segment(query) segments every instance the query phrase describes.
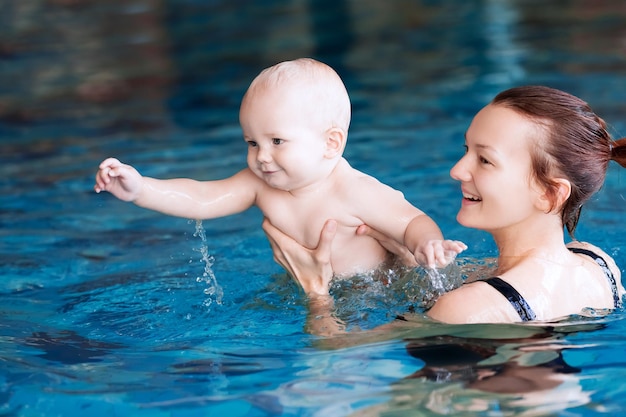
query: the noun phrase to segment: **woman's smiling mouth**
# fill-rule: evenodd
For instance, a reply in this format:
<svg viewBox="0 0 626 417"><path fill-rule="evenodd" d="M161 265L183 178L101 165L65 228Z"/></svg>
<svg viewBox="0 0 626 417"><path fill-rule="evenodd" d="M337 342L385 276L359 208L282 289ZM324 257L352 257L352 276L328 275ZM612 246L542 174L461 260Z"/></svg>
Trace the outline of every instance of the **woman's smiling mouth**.
<svg viewBox="0 0 626 417"><path fill-rule="evenodd" d="M464 199L470 201L475 202L479 202L483 200L479 197L475 195L465 192L462 193Z"/></svg>

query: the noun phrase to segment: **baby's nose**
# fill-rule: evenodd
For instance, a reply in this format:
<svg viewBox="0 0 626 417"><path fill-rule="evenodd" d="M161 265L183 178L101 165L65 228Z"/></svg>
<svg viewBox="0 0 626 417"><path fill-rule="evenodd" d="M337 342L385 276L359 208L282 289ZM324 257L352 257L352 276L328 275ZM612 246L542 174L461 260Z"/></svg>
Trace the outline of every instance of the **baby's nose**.
<svg viewBox="0 0 626 417"><path fill-rule="evenodd" d="M271 157L271 152L265 148L263 147L259 147L257 154L257 161L264 163L270 162L272 158Z"/></svg>

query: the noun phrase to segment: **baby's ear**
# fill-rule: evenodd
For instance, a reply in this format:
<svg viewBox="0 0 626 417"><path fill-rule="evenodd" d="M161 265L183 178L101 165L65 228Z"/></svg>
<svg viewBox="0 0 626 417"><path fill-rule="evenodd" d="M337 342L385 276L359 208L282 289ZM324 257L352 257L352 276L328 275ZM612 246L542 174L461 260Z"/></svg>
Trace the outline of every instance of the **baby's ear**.
<svg viewBox="0 0 626 417"><path fill-rule="evenodd" d="M344 130L339 128L330 128L326 133L326 150L324 156L329 159L332 159L342 155L346 144L346 134Z"/></svg>

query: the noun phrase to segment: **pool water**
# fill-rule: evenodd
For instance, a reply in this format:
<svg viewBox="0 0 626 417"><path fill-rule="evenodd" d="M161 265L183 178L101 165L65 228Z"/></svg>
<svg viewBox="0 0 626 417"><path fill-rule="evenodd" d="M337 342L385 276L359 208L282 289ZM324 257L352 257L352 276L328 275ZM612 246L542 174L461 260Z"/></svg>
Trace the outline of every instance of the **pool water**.
<svg viewBox="0 0 626 417"><path fill-rule="evenodd" d="M102 416L457 416L622 415L626 409L626 316L623 310L598 318L591 312L544 325L443 325L430 322L419 314L433 284L419 270L412 278L400 277L390 285L376 285L364 276L334 288L338 314L352 331L346 336L322 339L306 332L307 309L304 294L273 260L256 208L228 218L199 222L156 214L92 191L94 174L101 159L112 155L154 177L224 178L244 168L246 147L238 126L238 104L248 84L261 69L282 60L311 55L334 66L345 81L353 103L353 116L346 156L353 166L404 192L409 200L435 218L447 236L467 242L470 246L447 276L470 271L494 256L493 242L482 232L462 228L454 220L459 203L459 186L449 178L449 169L463 153L463 134L474 114L499 91L517 84L547 84L581 96L605 119L616 137L626 136L626 4L611 1L555 0L457 2L453 1L250 1L138 0L133 2L102 0L6 0L0 18L0 179L0 416ZM576 237L602 246L626 273L625 172L613 164L603 190L585 207ZM411 309L419 312L407 322L393 319ZM398 325L394 329L374 330L392 321Z"/></svg>

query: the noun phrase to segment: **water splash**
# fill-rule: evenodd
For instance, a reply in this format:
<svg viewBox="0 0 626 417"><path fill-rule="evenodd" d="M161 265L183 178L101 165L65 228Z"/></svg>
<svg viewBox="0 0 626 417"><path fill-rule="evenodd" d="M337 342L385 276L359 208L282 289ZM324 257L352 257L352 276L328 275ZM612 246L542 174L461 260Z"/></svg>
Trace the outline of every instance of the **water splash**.
<svg viewBox="0 0 626 417"><path fill-rule="evenodd" d="M223 294L223 289L218 283L214 273L211 268L215 259L208 253L208 246L206 242L206 235L201 220L195 220L195 231L193 235L195 237L200 237L202 244L200 249L193 249L195 250L199 250L202 256L202 262L205 262L203 275L196 278L197 282L207 284L203 291L208 297L203 302L203 306L208 307L214 302L220 305L222 304Z"/></svg>
<svg viewBox="0 0 626 417"><path fill-rule="evenodd" d="M350 328L372 328L378 325L386 323L400 314L404 314L410 311L421 313L429 309L442 294L458 287L465 281L467 271L463 260L455 259L455 255L449 257L449 262L446 266L434 269L420 267L412 268L396 264L387 266L368 273L332 280L330 291L335 300L335 314Z"/></svg>
<svg viewBox="0 0 626 417"><path fill-rule="evenodd" d="M422 306L429 309L441 295L458 287L462 284L464 280L462 272L458 264L451 260L445 267L435 269L429 268L425 268L424 271L428 279L423 282L422 295Z"/></svg>

